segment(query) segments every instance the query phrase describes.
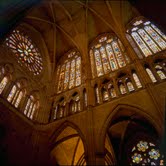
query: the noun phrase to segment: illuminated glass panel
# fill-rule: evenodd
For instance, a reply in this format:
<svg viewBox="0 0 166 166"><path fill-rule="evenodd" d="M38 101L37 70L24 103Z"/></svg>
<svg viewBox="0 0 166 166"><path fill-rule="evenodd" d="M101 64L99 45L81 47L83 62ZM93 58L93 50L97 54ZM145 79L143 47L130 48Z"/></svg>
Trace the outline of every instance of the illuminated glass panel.
<svg viewBox="0 0 166 166"><path fill-rule="evenodd" d="M8 82L8 81L7 77L4 77L1 82L0 85L0 95L2 93Z"/></svg>
<svg viewBox="0 0 166 166"><path fill-rule="evenodd" d="M93 52L94 51L90 50L90 58L91 66L92 76L94 79L95 75L95 70L94 57Z"/></svg>
<svg viewBox="0 0 166 166"><path fill-rule="evenodd" d="M97 74L99 76L103 75L103 70L101 60L99 51L96 49L94 52L95 60L96 64Z"/></svg>
<svg viewBox="0 0 166 166"><path fill-rule="evenodd" d="M157 52L160 51L159 47L157 46L149 36L143 29L139 29L138 32L143 39L148 45L152 50L155 54Z"/></svg>
<svg viewBox="0 0 166 166"><path fill-rule="evenodd" d="M126 89L124 85L125 84L120 84L119 88L121 93L121 94L125 94L126 93Z"/></svg>
<svg viewBox="0 0 166 166"><path fill-rule="evenodd" d="M146 68L146 72L147 72L149 76L152 81L153 82L157 82L157 81L153 74L149 68Z"/></svg>
<svg viewBox="0 0 166 166"><path fill-rule="evenodd" d="M143 41L136 32L134 32L130 34L132 35L132 36L135 41L146 57L152 54L152 53L149 49L145 44Z"/></svg>
<svg viewBox="0 0 166 166"><path fill-rule="evenodd" d="M59 77L58 91L59 92L61 92L63 89L64 78L65 70L65 65L64 65L61 67L61 71Z"/></svg>
<svg viewBox="0 0 166 166"><path fill-rule="evenodd" d="M132 83L131 82L127 82L127 85L129 92L134 91L134 87Z"/></svg>
<svg viewBox="0 0 166 166"><path fill-rule="evenodd" d="M21 90L20 92L15 103L15 104L16 109L19 105L23 96L23 92Z"/></svg>
<svg viewBox="0 0 166 166"><path fill-rule="evenodd" d="M29 98L26 105L24 112L25 116L27 114L29 107L31 103L31 102L30 98Z"/></svg>
<svg viewBox="0 0 166 166"><path fill-rule="evenodd" d="M86 107L87 105L87 92L85 90L84 95L84 102L86 103L84 103Z"/></svg>
<svg viewBox="0 0 166 166"><path fill-rule="evenodd" d="M35 111L36 111L36 102L33 106L32 111L30 117L30 119L33 119Z"/></svg>
<svg viewBox="0 0 166 166"><path fill-rule="evenodd" d="M11 103L14 104L18 96L20 91L18 89L16 93L17 94L15 94L13 99Z"/></svg>
<svg viewBox="0 0 166 166"><path fill-rule="evenodd" d="M162 32L161 31L161 30L157 28L154 24L151 24L151 26L163 37L166 41L166 35Z"/></svg>
<svg viewBox="0 0 166 166"><path fill-rule="evenodd" d="M130 61L125 51L125 49L121 41L118 39L118 42L121 49L128 64Z"/></svg>
<svg viewBox="0 0 166 166"><path fill-rule="evenodd" d="M31 103L28 110L27 117L30 117L31 111L32 113L33 105L34 105L32 101Z"/></svg>
<svg viewBox="0 0 166 166"><path fill-rule="evenodd" d="M145 140L141 140L132 148L131 153L131 160L130 165L157 165L155 166L161 165L159 166L164 165L164 155L161 155L159 150L156 146L156 145L150 142L144 141Z"/></svg>
<svg viewBox="0 0 166 166"><path fill-rule="evenodd" d="M97 86L95 89L96 95L96 99L97 101L95 102L99 103L100 102L99 95L99 91Z"/></svg>
<svg viewBox="0 0 166 166"><path fill-rule="evenodd" d="M75 85L75 60L76 59L72 60L71 65L70 76L69 89L73 88Z"/></svg>
<svg viewBox="0 0 166 166"><path fill-rule="evenodd" d="M109 99L109 96L107 91L105 90L103 90L103 100L106 101Z"/></svg>
<svg viewBox="0 0 166 166"><path fill-rule="evenodd" d="M61 106L59 112L60 110L59 115L59 117L62 118L63 116L64 110L63 106Z"/></svg>
<svg viewBox="0 0 166 166"><path fill-rule="evenodd" d="M76 84L75 82L76 86L79 86L81 83L81 59L79 56L76 60Z"/></svg>
<svg viewBox="0 0 166 166"><path fill-rule="evenodd" d="M136 21L132 24L135 26L139 25L144 22L141 20L138 21Z"/></svg>
<svg viewBox="0 0 166 166"><path fill-rule="evenodd" d="M112 49L110 44L107 44L106 47L106 49L108 57L112 71L116 70L117 69L118 69L117 63Z"/></svg>
<svg viewBox="0 0 166 166"><path fill-rule="evenodd" d="M57 105L54 111L54 119L57 119L57 117L58 105Z"/></svg>
<svg viewBox="0 0 166 166"><path fill-rule="evenodd" d="M160 79L163 79L161 80L166 79L166 77L163 71L161 70L163 70L161 66L160 65L156 65L155 68L157 72L158 76L159 74Z"/></svg>
<svg viewBox="0 0 166 166"><path fill-rule="evenodd" d="M166 43L154 30L149 26L145 26L144 28L149 34L158 44L161 48L161 49L165 49L166 47Z"/></svg>
<svg viewBox="0 0 166 166"><path fill-rule="evenodd" d="M137 87L140 88L142 87L141 83L137 75L138 74L133 73L133 78L135 82Z"/></svg>
<svg viewBox="0 0 166 166"><path fill-rule="evenodd" d="M115 42L112 42L112 46L115 54L116 56L117 62L118 60L119 67L122 67L126 65L123 57L119 47L117 43L118 42L113 41Z"/></svg>
<svg viewBox="0 0 166 166"><path fill-rule="evenodd" d="M7 38L6 39L6 44L13 52L17 58L18 62L21 66L23 65L31 72L35 75L39 75L41 72L43 68L43 65L41 55L39 51L35 46L31 40L27 35L25 35L18 30L14 30L11 35Z"/></svg>
<svg viewBox="0 0 166 166"><path fill-rule="evenodd" d="M108 90L110 91L110 95L112 98L116 97L116 92L114 88L112 87Z"/></svg>
<svg viewBox="0 0 166 166"><path fill-rule="evenodd" d="M68 87L69 80L69 76L70 72L69 74L70 68L70 62L67 62L66 67L65 74L64 87L63 89L66 90Z"/></svg>
<svg viewBox="0 0 166 166"><path fill-rule="evenodd" d="M100 53L102 60L103 67L104 69L104 73L107 74L110 70L110 68L107 57L105 50L105 48L103 47L100 48Z"/></svg>
<svg viewBox="0 0 166 166"><path fill-rule="evenodd" d="M15 94L17 89L15 85L14 85L11 90L7 98L8 101L11 102Z"/></svg>

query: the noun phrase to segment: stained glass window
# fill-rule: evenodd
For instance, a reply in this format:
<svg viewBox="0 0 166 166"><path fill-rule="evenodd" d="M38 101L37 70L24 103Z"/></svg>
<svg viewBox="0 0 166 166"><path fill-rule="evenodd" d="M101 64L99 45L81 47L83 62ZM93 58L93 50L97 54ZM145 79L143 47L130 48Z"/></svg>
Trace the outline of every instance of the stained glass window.
<svg viewBox="0 0 166 166"><path fill-rule="evenodd" d="M100 52L97 50L94 51L95 60L96 64L97 74L99 76L103 75L103 69L101 60L100 56Z"/></svg>
<svg viewBox="0 0 166 166"><path fill-rule="evenodd" d="M166 38L165 34L160 31L156 26L149 21L144 22L146 21L140 20L142 21L136 21L127 31L127 33L131 35L137 45L146 57L153 54L154 53L156 53L162 50L166 49ZM133 46L132 42L131 45Z"/></svg>
<svg viewBox="0 0 166 166"><path fill-rule="evenodd" d="M110 91L110 95L112 98L116 97L116 92L114 88L112 87L108 90Z"/></svg>
<svg viewBox="0 0 166 166"><path fill-rule="evenodd" d="M156 30L157 31L160 36L161 34L161 38L162 36L166 41L166 35L159 29L153 24L150 25L155 29L153 30Z"/></svg>
<svg viewBox="0 0 166 166"><path fill-rule="evenodd" d="M157 81L152 72L149 68L146 68L146 72L147 72L149 76L153 83L154 82L155 83L156 81L157 83Z"/></svg>
<svg viewBox="0 0 166 166"><path fill-rule="evenodd" d="M18 107L20 103L23 96L23 92L21 90L16 100L15 105L16 109Z"/></svg>
<svg viewBox="0 0 166 166"><path fill-rule="evenodd" d="M99 94L99 90L98 87L95 87L96 102L99 103L100 101Z"/></svg>
<svg viewBox="0 0 166 166"><path fill-rule="evenodd" d="M145 26L144 28L148 33L158 44L161 48L161 49L165 49L166 47L166 42L157 34L158 33L154 31L156 30L154 30L149 26Z"/></svg>
<svg viewBox="0 0 166 166"><path fill-rule="evenodd" d="M124 85L124 84L121 83L119 87L121 94L125 94L126 93L126 89Z"/></svg>
<svg viewBox="0 0 166 166"><path fill-rule="evenodd" d="M132 83L131 82L127 82L127 85L129 92L134 91L134 87Z"/></svg>
<svg viewBox="0 0 166 166"><path fill-rule="evenodd" d="M112 44L114 52L116 56L119 66L122 67L126 65L126 64L123 57L119 47L117 43L117 42L114 41Z"/></svg>
<svg viewBox="0 0 166 166"><path fill-rule="evenodd" d="M14 85L11 90L7 98L8 101L11 102L13 98L16 93L17 89L16 85Z"/></svg>
<svg viewBox="0 0 166 166"><path fill-rule="evenodd" d="M115 56L114 55L113 51L110 44L107 44L106 47L108 58L110 62L111 70L113 71L117 69L118 69L118 68Z"/></svg>
<svg viewBox="0 0 166 166"><path fill-rule="evenodd" d="M60 67L59 66L57 71L58 83L58 87L57 92L59 93L68 89L74 88L75 86L79 86L81 83L81 57L80 57L78 52L74 51L72 52L67 54L67 59Z"/></svg>
<svg viewBox="0 0 166 166"><path fill-rule="evenodd" d="M157 51L161 51L160 50L156 44L155 44L151 38L143 29L139 29L138 32L139 34L142 38L144 40L154 53L159 52Z"/></svg>
<svg viewBox="0 0 166 166"><path fill-rule="evenodd" d="M54 119L57 119L57 117L58 105L55 107L54 114Z"/></svg>
<svg viewBox="0 0 166 166"><path fill-rule="evenodd" d="M15 55L17 59L19 64L22 66L24 66L31 72L35 75L39 75L41 73L43 66L42 58L38 48L37 48L31 40L27 35L25 35L18 30L14 30L11 35L7 38L6 39L6 44L12 51Z"/></svg>
<svg viewBox="0 0 166 166"><path fill-rule="evenodd" d="M37 110L39 106L39 102L35 100L35 99L32 95L29 97L24 110L24 114L31 119L33 119L36 111L37 111Z"/></svg>
<svg viewBox="0 0 166 166"><path fill-rule="evenodd" d="M148 47L147 47L143 41L138 34L139 33L134 32L131 34L133 38L142 51L146 57L152 54Z"/></svg>
<svg viewBox="0 0 166 166"><path fill-rule="evenodd" d="M129 63L129 59L127 56L123 45L118 38L109 34L105 34L104 36L99 37L99 38L96 43L96 40L92 46L91 44L90 53L89 51L91 64L92 73L92 77L99 77L105 74L108 74L109 72L117 70L119 68L126 66L127 63Z"/></svg>
<svg viewBox="0 0 166 166"><path fill-rule="evenodd" d="M86 108L87 105L87 93L85 89L84 90L83 92L84 96L84 104Z"/></svg>
<svg viewBox="0 0 166 166"><path fill-rule="evenodd" d="M8 82L8 78L6 77L5 77L1 80L0 85L0 95L2 93L6 86Z"/></svg>
<svg viewBox="0 0 166 166"><path fill-rule="evenodd" d="M103 100L106 101L109 99L109 95L107 91L104 89L103 90L102 94L103 92Z"/></svg>
<svg viewBox="0 0 166 166"><path fill-rule="evenodd" d="M157 147L154 143L145 141L146 140L141 140L134 146L133 147L131 151L130 165L154 165L158 166L160 165L164 165L164 159L163 161L164 156L162 155Z"/></svg>
<svg viewBox="0 0 166 166"><path fill-rule="evenodd" d="M141 83L136 73L133 73L133 78L135 82L137 87L140 88L142 87Z"/></svg>
<svg viewBox="0 0 166 166"><path fill-rule="evenodd" d="M166 77L163 71L163 69L160 65L156 65L155 68L157 72L158 76L159 74L160 79L163 79L161 80L166 79Z"/></svg>

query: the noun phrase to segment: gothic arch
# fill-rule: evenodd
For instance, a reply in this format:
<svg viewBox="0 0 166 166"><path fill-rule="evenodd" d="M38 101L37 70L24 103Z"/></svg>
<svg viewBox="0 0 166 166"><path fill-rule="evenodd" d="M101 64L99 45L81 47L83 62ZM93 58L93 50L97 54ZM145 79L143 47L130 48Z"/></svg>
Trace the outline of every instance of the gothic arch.
<svg viewBox="0 0 166 166"><path fill-rule="evenodd" d="M63 131L65 129L68 127L70 127L75 130L77 130L75 131L79 134L78 135L82 140L84 145L85 151L86 153L87 151L87 147L84 135L83 134L77 125L69 121L65 121L65 122L59 125L54 131L52 135L51 134L49 141L50 139L49 144L50 150L52 150L56 144L56 142L55 144L57 138Z"/></svg>
<svg viewBox="0 0 166 166"><path fill-rule="evenodd" d="M55 133L51 136L49 149L50 153L50 156L53 163L57 163L61 165L81 165L82 163L86 163L87 150L86 149L85 140L83 137L83 135L78 127L74 124L68 121L65 121L61 126L56 132L57 132L55 135ZM64 153L66 155L63 157Z"/></svg>
<svg viewBox="0 0 166 166"><path fill-rule="evenodd" d="M160 131L161 131L160 127L156 122L153 117L152 117L147 113L146 113L144 109L134 106L130 105L120 104L116 106L112 109L113 110L109 112L111 112L105 121L105 123L103 125L99 134L101 136L100 140L101 144L99 145L101 145L98 150L102 152L104 151L104 145L105 139L107 132L108 129L114 119L118 113L124 113L124 115L130 114L127 116L138 115L139 115L147 120L149 124L155 128L157 132L158 135L160 135ZM120 112L123 111L124 109L127 110L127 114L125 110L125 112Z"/></svg>

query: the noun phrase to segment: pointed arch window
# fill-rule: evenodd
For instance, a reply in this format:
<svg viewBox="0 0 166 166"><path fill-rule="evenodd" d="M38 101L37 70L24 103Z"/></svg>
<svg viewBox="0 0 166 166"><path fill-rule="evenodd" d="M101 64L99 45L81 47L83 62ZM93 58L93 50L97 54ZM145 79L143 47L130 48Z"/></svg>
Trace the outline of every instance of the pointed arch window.
<svg viewBox="0 0 166 166"><path fill-rule="evenodd" d="M33 119L34 119L35 114L37 114L37 111L39 107L39 101L35 100L34 96L30 95L32 96L29 97L24 110L24 113L28 118Z"/></svg>
<svg viewBox="0 0 166 166"><path fill-rule="evenodd" d="M166 79L166 76L162 67L163 66L157 65L155 67L157 73L161 80L162 80Z"/></svg>
<svg viewBox="0 0 166 166"><path fill-rule="evenodd" d="M95 89L94 87L95 91L96 103L99 103L100 102L99 91L97 84L96 86L95 84Z"/></svg>
<svg viewBox="0 0 166 166"><path fill-rule="evenodd" d="M125 86L123 83L120 83L119 87L121 94L123 94L127 93Z"/></svg>
<svg viewBox="0 0 166 166"><path fill-rule="evenodd" d="M17 60L20 65L25 67L31 72L35 75L39 75L41 72L43 68L43 63L41 55L39 51L39 50L28 36L22 32L21 32L18 30L13 30L13 31L9 37L7 38L6 39L6 44L12 51L17 59Z"/></svg>
<svg viewBox="0 0 166 166"><path fill-rule="evenodd" d="M135 90L133 85L131 81L129 81L131 80L127 81L126 85L127 83L127 87L129 91L130 92L131 92Z"/></svg>
<svg viewBox="0 0 166 166"><path fill-rule="evenodd" d="M87 93L85 88L83 91L84 103L84 107L87 107Z"/></svg>
<svg viewBox="0 0 166 166"><path fill-rule="evenodd" d="M0 85L0 95L2 93L8 83L8 78L6 76L1 80Z"/></svg>
<svg viewBox="0 0 166 166"><path fill-rule="evenodd" d="M66 89L71 89L80 85L81 85L81 60L80 53L76 51L69 51L66 56L67 56L67 59L60 65L59 66L57 72L58 81L58 85L57 92L60 93L63 91L68 90Z"/></svg>
<svg viewBox="0 0 166 166"><path fill-rule="evenodd" d="M157 82L157 81L151 70L148 68L146 68L146 71L150 78L153 83Z"/></svg>
<svg viewBox="0 0 166 166"><path fill-rule="evenodd" d="M108 85L108 89L111 97L113 98L117 96L116 93L115 89L112 84L110 87Z"/></svg>
<svg viewBox="0 0 166 166"><path fill-rule="evenodd" d="M135 21L131 26L130 24L130 28L127 29L127 34L129 34L135 42L136 44L142 52L145 57L147 57L151 55L166 49L166 37L163 32L160 31L154 24L149 21L143 20L144 19L137 21ZM132 42L131 45L133 46ZM131 41L132 40L128 41L131 42Z"/></svg>
<svg viewBox="0 0 166 166"><path fill-rule="evenodd" d="M114 71L127 65L128 62L129 64L129 59L126 54L123 44L121 42L117 37L110 34L105 34L100 36L91 44L89 54L91 63L92 77L99 77L112 71Z"/></svg>
<svg viewBox="0 0 166 166"><path fill-rule="evenodd" d="M140 81L136 73L131 74L133 75L133 78L137 87L137 88L141 88L142 86Z"/></svg>
<svg viewBox="0 0 166 166"><path fill-rule="evenodd" d="M102 93L103 101L107 101L109 99L109 95L106 89L103 87L102 89Z"/></svg>
<svg viewBox="0 0 166 166"><path fill-rule="evenodd" d="M7 99L10 103L14 97L16 93L17 91L18 93L17 87L18 86L14 85L11 90L7 98Z"/></svg>

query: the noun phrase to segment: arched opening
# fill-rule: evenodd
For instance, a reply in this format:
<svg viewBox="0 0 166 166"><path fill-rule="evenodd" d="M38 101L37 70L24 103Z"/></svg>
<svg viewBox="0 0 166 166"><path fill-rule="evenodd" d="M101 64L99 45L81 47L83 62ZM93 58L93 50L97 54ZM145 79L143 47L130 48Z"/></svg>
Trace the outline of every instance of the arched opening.
<svg viewBox="0 0 166 166"><path fill-rule="evenodd" d="M58 165L87 165L85 157L85 151L84 144L77 130L69 126L67 126L57 137L50 154L51 156L52 162Z"/></svg>
<svg viewBox="0 0 166 166"><path fill-rule="evenodd" d="M112 151L115 153L116 163L118 165L148 165L159 165L164 162L162 152L159 152L160 140L158 134L156 130L146 118L139 114L132 111L133 110L128 110L126 109L125 111L121 110L117 111L111 122L111 123L107 129L107 132L106 137L108 137L112 145L113 149ZM141 153L134 152L133 148L138 146L137 145L140 141L147 142L148 146L149 150L148 148L147 154L141 151L138 151ZM155 145L156 146L151 147L150 148L151 143ZM139 145L142 146L144 145Z"/></svg>

